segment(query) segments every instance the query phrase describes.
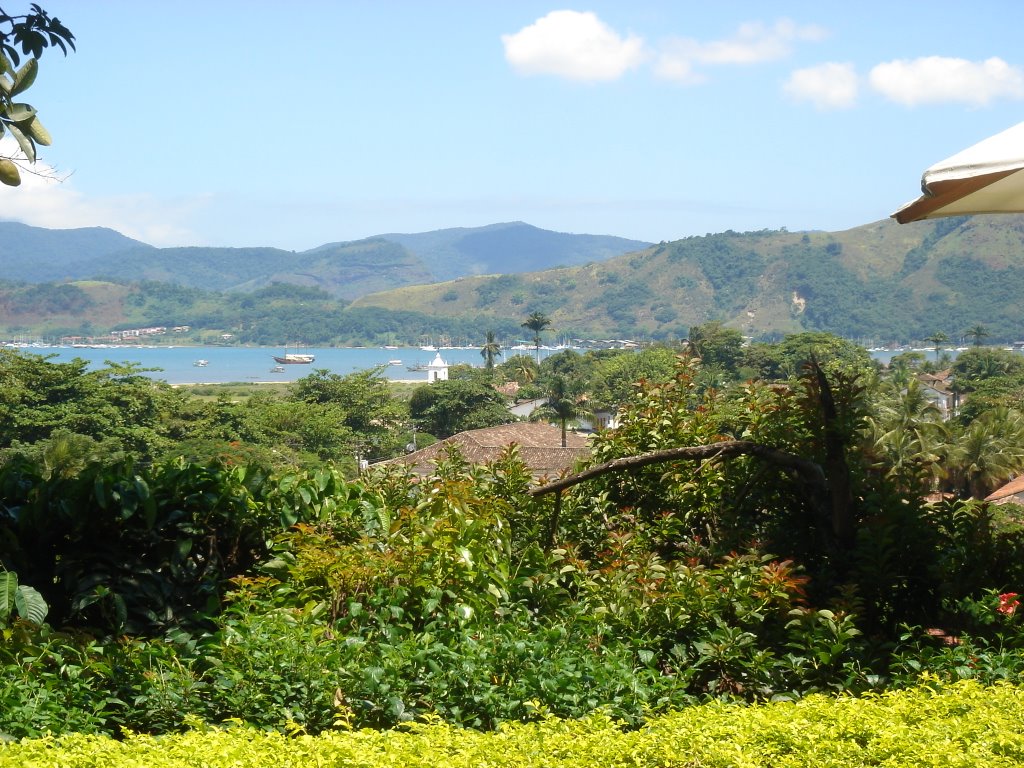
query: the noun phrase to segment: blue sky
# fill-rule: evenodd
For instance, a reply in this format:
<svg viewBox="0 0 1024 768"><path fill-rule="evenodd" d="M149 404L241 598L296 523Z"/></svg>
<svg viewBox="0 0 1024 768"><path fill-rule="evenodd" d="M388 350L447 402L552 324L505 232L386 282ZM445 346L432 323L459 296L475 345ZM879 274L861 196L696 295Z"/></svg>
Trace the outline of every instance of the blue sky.
<svg viewBox="0 0 1024 768"><path fill-rule="evenodd" d="M569 5L558 2L263 2L259 0L47 0L40 3L75 32L78 50L67 58L47 51L36 83L25 95L54 137L42 159L66 180L59 184L30 177L19 189L0 188L0 217L47 227L107 226L155 245L265 245L297 250L389 232L417 232L518 220L555 231L620 235L654 242L733 229L843 230L884 218L918 194L919 175L928 166L1024 119L1024 2L697 2L646 0Z"/></svg>

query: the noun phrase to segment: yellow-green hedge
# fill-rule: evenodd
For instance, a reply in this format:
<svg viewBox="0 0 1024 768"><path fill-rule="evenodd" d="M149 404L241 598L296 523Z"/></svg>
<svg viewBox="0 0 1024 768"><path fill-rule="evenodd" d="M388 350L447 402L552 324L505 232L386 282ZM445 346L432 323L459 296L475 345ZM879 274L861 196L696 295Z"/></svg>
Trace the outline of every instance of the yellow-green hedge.
<svg viewBox="0 0 1024 768"><path fill-rule="evenodd" d="M315 737L263 732L241 727L198 729L182 735L155 737L129 735L123 741L91 736L34 739L0 745L0 768L82 768L94 766L106 768L292 768L364 767L369 768L491 768L497 766L594 767L656 766L660 768L789 767L885 766L889 768L1018 766L1024 764L1024 688L1008 685L986 688L970 681L935 690L926 686L862 699L813 696L796 703L779 703L751 707L711 704L656 718L640 731L624 732L606 718L598 716L573 721L550 719L538 724L508 726L495 733L483 733L440 725L418 725L407 731L337 731Z"/></svg>

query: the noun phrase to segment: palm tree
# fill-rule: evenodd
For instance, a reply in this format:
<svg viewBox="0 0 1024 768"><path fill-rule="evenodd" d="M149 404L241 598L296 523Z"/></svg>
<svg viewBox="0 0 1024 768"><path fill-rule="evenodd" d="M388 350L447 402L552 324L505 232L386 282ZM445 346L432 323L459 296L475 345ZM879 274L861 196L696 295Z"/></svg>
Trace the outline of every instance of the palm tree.
<svg viewBox="0 0 1024 768"><path fill-rule="evenodd" d="M937 331L924 340L931 343L934 345L936 353L936 360L938 360L940 352L941 346L945 343L949 341L949 337L943 331Z"/></svg>
<svg viewBox="0 0 1024 768"><path fill-rule="evenodd" d="M947 459L956 489L975 498L983 498L1002 483L1024 470L1024 415L1012 409L998 407L984 413L967 426L952 445Z"/></svg>
<svg viewBox="0 0 1024 768"><path fill-rule="evenodd" d="M561 447L567 447L567 422L583 414L585 410L584 405L588 398L579 388L572 385L562 376L555 376L550 379L547 389L547 402L531 414L531 419L550 419L558 421L561 427Z"/></svg>
<svg viewBox="0 0 1024 768"><path fill-rule="evenodd" d="M484 359L486 369L493 369L494 365L494 359L501 354L502 348L500 344L496 340L494 332L490 330L486 332L486 340L481 349L481 355Z"/></svg>
<svg viewBox="0 0 1024 768"><path fill-rule="evenodd" d="M536 358L539 365L539 349L541 342L541 332L550 327L551 323L550 319L543 312L537 311L533 311L528 317L526 321L521 324L521 327L531 330L534 334L534 339Z"/></svg>
<svg viewBox="0 0 1024 768"><path fill-rule="evenodd" d="M522 355L518 355L508 362L513 363L513 374L517 381L520 381L525 384L530 384L536 379L538 372L535 362L529 360L528 356Z"/></svg>
<svg viewBox="0 0 1024 768"><path fill-rule="evenodd" d="M965 337L973 339L973 346L981 346L981 339L991 336L984 325L978 324L965 331Z"/></svg>
<svg viewBox="0 0 1024 768"><path fill-rule="evenodd" d="M897 388L879 402L875 414L868 419L869 437L881 469L891 478L897 481L904 490L909 492L917 480L923 482L942 475L941 457L948 439L948 433L938 406L928 398L924 389L916 378L910 377L904 388Z"/></svg>

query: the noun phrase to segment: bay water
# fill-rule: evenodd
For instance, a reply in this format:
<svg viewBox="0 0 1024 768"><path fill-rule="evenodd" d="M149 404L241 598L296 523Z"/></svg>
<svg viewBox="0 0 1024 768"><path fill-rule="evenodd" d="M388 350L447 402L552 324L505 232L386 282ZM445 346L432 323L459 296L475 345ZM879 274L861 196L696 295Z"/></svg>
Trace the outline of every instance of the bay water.
<svg viewBox="0 0 1024 768"><path fill-rule="evenodd" d="M341 376L382 366L382 375L393 381L427 382L427 372L423 369L439 354L448 365L461 364L481 367L485 364L479 348L442 348L438 350L413 347L392 348L305 348L288 350L316 356L314 363L278 365L272 357L285 354L283 348L219 346L114 346L98 347L30 346L20 347L21 352L45 356L59 363L78 358L85 360L92 371L111 363L134 363L145 369L144 375L173 384L292 382L321 368ZM499 363L516 353L534 357L534 348L524 349L508 349L494 362ZM886 364L898 352L871 350L872 357ZM542 359L561 350L541 347L539 355ZM934 350L923 351L930 360L934 358ZM954 358L959 350L947 350Z"/></svg>
<svg viewBox="0 0 1024 768"><path fill-rule="evenodd" d="M300 348L287 351L315 355L314 363L278 365L272 357L285 354L282 348L213 346L206 347L144 346L71 347L52 346L40 347L19 347L21 352L45 356L56 362L67 362L77 358L85 360L90 370L104 368L107 362L134 363L148 370L143 374L170 384L280 382L292 382L322 368L342 376L382 366L382 374L389 379L399 381L427 382L426 370L408 370L429 365L439 353L446 364L467 364L482 368L484 360L478 348L444 348L437 350L414 348ZM504 359L516 354L534 356L533 348L526 350L505 350ZM540 349L541 359L557 350Z"/></svg>

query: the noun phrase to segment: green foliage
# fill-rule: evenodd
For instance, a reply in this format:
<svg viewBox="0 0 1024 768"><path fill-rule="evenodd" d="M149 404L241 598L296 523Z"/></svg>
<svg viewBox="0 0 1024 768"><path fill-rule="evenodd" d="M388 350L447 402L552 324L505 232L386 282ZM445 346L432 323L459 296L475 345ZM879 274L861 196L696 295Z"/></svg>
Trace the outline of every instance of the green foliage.
<svg viewBox="0 0 1024 768"><path fill-rule="evenodd" d="M789 335L776 344L757 343L745 350L743 363L756 372L760 378L775 380L800 376L806 364L813 359L818 360L828 372L844 371L856 375L867 376L875 369L869 354L863 347L830 333L818 332L806 332Z"/></svg>
<svg viewBox="0 0 1024 768"><path fill-rule="evenodd" d="M960 768L1015 765L1024 759L1024 741L1018 724L1024 716L1024 695L1019 687L1003 684L986 687L970 680L944 686L934 682L868 699L813 696L797 703L779 702L753 707L710 704L652 718L639 730L626 729L605 712L577 720L558 719L541 710L541 722L506 726L497 733L483 733L431 721L382 732L338 730L311 737L297 727L287 734L242 727L194 727L184 733L155 738L130 732L113 738L79 734L0 744L0 768L57 764L76 768L90 765L172 767L200 763L211 768L245 768L269 765L363 765L374 768L397 764L417 768L442 764L456 768L490 765L605 766L628 764L642 768L674 765L755 766L851 768L875 764L906 768L938 764Z"/></svg>
<svg viewBox="0 0 1024 768"><path fill-rule="evenodd" d="M68 48L74 49L74 36L56 17L52 17L37 5L33 4L30 13L13 17L0 9L0 139L8 132L15 140L28 163L35 163L37 145L48 146L51 142L51 137L38 118L36 109L29 104L13 100L34 84L38 70L38 61L45 49L51 46L59 47L66 55ZM0 157L0 183L10 186L19 186L20 174L17 163L8 157ZM22 66L21 55L30 56Z"/></svg>
<svg viewBox="0 0 1024 768"><path fill-rule="evenodd" d="M371 459L391 458L403 445L409 414L405 404L392 396L387 380L382 375L382 367L343 376L321 369L299 380L295 387L294 401L307 407L330 406L336 409L336 415L319 422L322 429L330 431L340 427L349 429L354 437L352 441L359 445L361 454Z"/></svg>
<svg viewBox="0 0 1024 768"><path fill-rule="evenodd" d="M58 626L73 625L91 627L100 632L154 632L177 626L193 626L216 613L227 580L245 573L266 557L269 537L276 531L301 521L314 520L337 509L345 486L336 473L324 469L312 474L294 473L275 478L257 467L202 466L178 460L143 470L126 466L106 467L93 463L73 476L42 477L36 469L22 462L10 462L0 470L0 541L4 542L4 565L41 593L51 610L51 621Z"/></svg>
<svg viewBox="0 0 1024 768"><path fill-rule="evenodd" d="M142 375L132 367L114 364L96 371L86 371L86 361L77 359L67 363L54 363L43 357L0 349L0 449L17 449L64 435L75 435L90 438L107 454L122 452L148 459L165 449L169 441L164 418L181 404L184 394Z"/></svg>
<svg viewBox="0 0 1024 768"><path fill-rule="evenodd" d="M583 353L568 349L549 355L538 366L528 357L517 355L498 368L505 377L523 384L534 384L526 393L543 396L554 378L562 378L571 390L586 393L586 406L591 409L614 408L632 397L636 384L641 381L657 382L672 380L675 371L676 353L667 346L652 346L637 350L589 350ZM532 379L524 375L527 370L533 374Z"/></svg>
<svg viewBox="0 0 1024 768"><path fill-rule="evenodd" d="M476 306L485 308L496 302L503 293L513 293L522 286L522 278L516 275L502 275L490 278L480 282L475 289L477 295Z"/></svg>
<svg viewBox="0 0 1024 768"><path fill-rule="evenodd" d="M409 401L409 412L421 430L441 439L464 431L510 423L515 420L507 408L504 397L488 384L470 379L450 379L421 386L415 389Z"/></svg>
<svg viewBox="0 0 1024 768"><path fill-rule="evenodd" d="M691 328L688 337L688 344L692 353L701 359L704 368L714 367L727 371L735 371L741 359L744 340L741 333L737 330L724 327L720 322L709 322Z"/></svg>
<svg viewBox="0 0 1024 768"><path fill-rule="evenodd" d="M18 583L17 574L0 569L0 627L7 626L15 614L20 617L33 623L40 624L45 620L48 610L48 606L38 591L29 586Z"/></svg>
<svg viewBox="0 0 1024 768"><path fill-rule="evenodd" d="M991 379L1008 377L1017 378L1024 376L1024 357L1009 350L990 347L974 347L960 352L952 367L957 387L963 392L970 392L981 382Z"/></svg>
<svg viewBox="0 0 1024 768"><path fill-rule="evenodd" d="M254 465L176 460L148 465L113 462L96 439L58 429L0 469L0 545L5 609L0 675L0 731L18 737L68 731L173 733L197 723L236 721L282 732L324 732L340 724L386 728L429 719L508 733L511 722L604 714L633 729L648 728L659 714L704 701L805 700L817 692L858 693L914 684L923 673L944 679L1020 680L1024 627L1009 596L1024 583L1024 540L1014 511L963 502L925 508L919 498L935 462L908 450L904 468L893 472L897 446L878 439L899 430L926 438L924 413L913 385L869 406L874 379L861 375L863 359L832 337L807 336L763 350L778 370L803 373L784 382L709 387L700 361L665 350L553 355L538 367L538 386L575 385L602 376L610 391L637 375L644 379L621 403L619 428L595 436L593 463L727 439L752 441L820 469L822 479L762 454L712 455L700 463L678 460L594 477L555 498L529 495L533 481L515 446L489 466L473 467L454 451L428 476L412 480L400 467L372 471L353 484L332 467L272 472ZM404 417L375 372L344 378L318 370L281 398L255 393L246 403L208 402L176 412L173 429L187 436L193 427L285 449L334 451L359 436L391 435ZM99 397L76 371L29 364L38 392L11 381L12 403L52 404L48 389ZM87 628L91 634L62 634L30 625L15 597L22 586L38 589L55 626ZM491 388L482 372L421 388L425 394ZM1013 419L996 413L982 430L990 434ZM823 351L831 354L831 365L799 367Z"/></svg>
<svg viewBox="0 0 1024 768"><path fill-rule="evenodd" d="M668 262L693 261L698 265L715 290L715 304L723 310L732 313L742 307L756 294L758 281L764 270L766 262L762 256L748 247L743 236L728 232L703 238L688 238L675 243L668 255Z"/></svg>

